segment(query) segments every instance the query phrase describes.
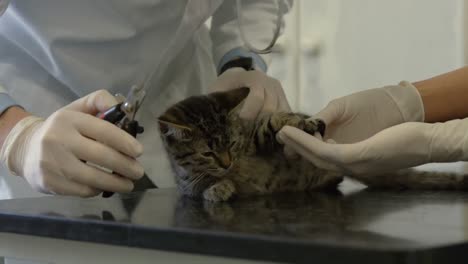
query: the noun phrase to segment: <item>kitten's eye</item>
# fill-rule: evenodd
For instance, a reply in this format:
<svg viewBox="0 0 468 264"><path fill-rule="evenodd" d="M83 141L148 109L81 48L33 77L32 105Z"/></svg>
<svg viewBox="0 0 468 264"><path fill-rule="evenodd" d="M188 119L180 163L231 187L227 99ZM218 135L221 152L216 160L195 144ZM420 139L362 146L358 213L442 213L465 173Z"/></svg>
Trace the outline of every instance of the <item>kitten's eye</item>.
<svg viewBox="0 0 468 264"><path fill-rule="evenodd" d="M205 152L201 153L202 156L207 157L213 157L214 155L214 153L212 152Z"/></svg>

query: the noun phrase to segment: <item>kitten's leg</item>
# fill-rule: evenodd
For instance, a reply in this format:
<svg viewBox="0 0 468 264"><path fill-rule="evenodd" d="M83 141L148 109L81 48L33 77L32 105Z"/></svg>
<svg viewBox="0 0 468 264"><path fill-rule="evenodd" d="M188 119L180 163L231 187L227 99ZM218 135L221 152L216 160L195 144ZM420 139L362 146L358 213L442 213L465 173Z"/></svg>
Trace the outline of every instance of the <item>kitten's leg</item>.
<svg viewBox="0 0 468 264"><path fill-rule="evenodd" d="M349 175L353 178L373 188L405 189L437 190L468 190L468 175L449 172L429 171L420 171L413 169L403 169L394 172L366 175Z"/></svg>
<svg viewBox="0 0 468 264"><path fill-rule="evenodd" d="M323 133L325 128L325 124L321 120L317 119L309 119L310 117L306 115L298 113L289 113L277 112L279 113L274 113L270 115L269 122L269 127L275 134L285 126L290 126L298 128L312 135L317 132Z"/></svg>
<svg viewBox="0 0 468 264"><path fill-rule="evenodd" d="M302 130L312 135L316 132L320 132L323 133L325 128L323 123L319 120L315 119L309 119L308 120L309 116L297 113L293 113L277 112L278 113L273 113L260 119L257 124L256 135L256 144L259 149L265 151L271 151L275 149L278 145L275 138L276 134L280 130L285 126L292 126Z"/></svg>
<svg viewBox="0 0 468 264"><path fill-rule="evenodd" d="M282 128L287 125L295 127L300 129L304 129L306 125L306 121L304 120L308 117L306 115L291 113L278 112L270 115L268 122L269 130L270 128L271 132L277 133Z"/></svg>
<svg viewBox="0 0 468 264"><path fill-rule="evenodd" d="M277 113L270 116L270 127L272 128L272 132L276 134L281 129L285 126L292 126L302 130L312 135L318 132L323 135L325 131L325 125L322 120L316 119L310 119L310 117L306 115L298 113ZM328 186L335 186L343 180L343 175L339 173L334 173L329 171L318 169L311 163L305 160L301 160L299 165L296 166L299 167L305 166L300 174L309 175L311 176L307 179L313 181L306 184L314 189L315 187L322 188ZM320 174L320 177L316 176Z"/></svg>
<svg viewBox="0 0 468 264"><path fill-rule="evenodd" d="M235 185L232 181L228 179L224 179L224 180L218 182L211 186L203 192L203 196L206 200L215 202L226 201L230 199L236 191Z"/></svg>

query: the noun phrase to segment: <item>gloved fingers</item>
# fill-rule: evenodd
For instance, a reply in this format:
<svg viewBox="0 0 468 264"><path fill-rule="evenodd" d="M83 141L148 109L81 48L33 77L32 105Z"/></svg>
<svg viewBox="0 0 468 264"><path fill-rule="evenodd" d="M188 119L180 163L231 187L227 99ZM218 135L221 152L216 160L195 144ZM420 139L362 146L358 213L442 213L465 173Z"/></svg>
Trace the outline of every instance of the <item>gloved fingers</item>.
<svg viewBox="0 0 468 264"><path fill-rule="evenodd" d="M265 93L264 89L257 89L249 87L250 89L249 95L247 96L241 109L239 115L242 119L250 120L254 120L262 110L264 105L265 99Z"/></svg>
<svg viewBox="0 0 468 264"><path fill-rule="evenodd" d="M92 197L97 195L103 191L96 189L89 186L74 182L67 179L58 175L53 175L49 174L42 177L48 180L44 180L39 184L32 184L33 188L43 193L49 194L60 195L64 195L86 197ZM52 171L48 173L53 173Z"/></svg>
<svg viewBox="0 0 468 264"><path fill-rule="evenodd" d="M77 143L71 147L71 150L78 159L91 162L92 163L101 166L117 173L129 179L136 180L142 177L144 173L144 169L138 161L117 151L116 150L101 143L81 136L81 140L76 140Z"/></svg>
<svg viewBox="0 0 468 264"><path fill-rule="evenodd" d="M249 94L245 100L239 115L242 119L251 120L255 119L260 112L290 111L290 108L283 90L280 83L276 80L259 71L246 71L241 68L232 68L223 73L210 87L208 91L225 91L247 86L250 90Z"/></svg>
<svg viewBox="0 0 468 264"><path fill-rule="evenodd" d="M270 113L274 112L278 110L279 102L279 98L276 90L272 87L271 89L262 87L257 88L263 90L264 94L265 94L264 98L263 107L261 111L261 112L266 113Z"/></svg>
<svg viewBox="0 0 468 264"><path fill-rule="evenodd" d="M313 136L297 128L289 126L285 126L277 133L277 137L279 141L287 145L287 142L293 142L312 152L313 152L319 156L323 156L327 157L331 156L330 154L330 150L325 147L327 143L325 143Z"/></svg>
<svg viewBox="0 0 468 264"><path fill-rule="evenodd" d="M342 115L344 110L343 111L343 107L338 100L332 100L326 107L313 116L313 118L323 120L327 126L329 126L334 122L338 120Z"/></svg>
<svg viewBox="0 0 468 264"><path fill-rule="evenodd" d="M284 145L283 147L283 154L285 155L286 159L291 160L297 159L300 157L294 149L284 144L283 140L282 139L279 135L279 133L277 133L276 132L275 137L276 142L282 145Z"/></svg>
<svg viewBox="0 0 468 264"><path fill-rule="evenodd" d="M119 104L115 97L105 90L98 90L83 97L71 103L63 108L61 109L65 109L74 111L83 112L88 114L95 115L108 109L117 104Z"/></svg>
<svg viewBox="0 0 468 264"><path fill-rule="evenodd" d="M318 140L323 141L322 134L321 136L320 132L315 132L314 134L314 138L315 136Z"/></svg>
<svg viewBox="0 0 468 264"><path fill-rule="evenodd" d="M229 69L219 76L217 80L211 84L209 88L208 89L209 92L220 92L238 88L246 86L248 87L247 85L243 85L244 80L243 79L239 77L246 73L247 73L244 69L239 67L237 67Z"/></svg>
<svg viewBox="0 0 468 264"><path fill-rule="evenodd" d="M280 132L283 139L287 138L306 149L310 152L309 153L322 158L333 163L338 164L345 164L349 163L351 159L362 156L362 148L365 144L365 142L360 142L353 144L335 144L337 143L331 144L323 141L317 136L311 136L305 132L296 128L292 127L286 126ZM333 138L331 142L334 142Z"/></svg>
<svg viewBox="0 0 468 264"><path fill-rule="evenodd" d="M336 172L342 172L342 170L336 165L332 163L327 161L320 157L312 153L307 149L303 146L294 141L290 140L290 139L286 137L284 139L283 138L285 146L290 148L296 153L309 161L317 167L323 169Z"/></svg>
<svg viewBox="0 0 468 264"><path fill-rule="evenodd" d="M299 155L292 147L288 146L284 146L284 151L283 149L284 155L285 155L287 159L291 160L298 159L300 157Z"/></svg>
<svg viewBox="0 0 468 264"><path fill-rule="evenodd" d="M93 116L79 113L77 113L74 120L76 127L80 134L86 137L93 139L106 145L131 157L135 158L141 155L143 151L143 146L133 137L129 134L123 130L108 122L97 118Z"/></svg>
<svg viewBox="0 0 468 264"><path fill-rule="evenodd" d="M267 77L268 79L262 87L258 87L258 89L263 89L265 94L265 98L262 111L263 112L272 113L270 112L282 111L287 112L292 111L290 107L283 89L279 81L271 78Z"/></svg>
<svg viewBox="0 0 468 264"><path fill-rule="evenodd" d="M278 97L278 108L275 110L277 111L291 112L291 108L290 106L283 88L278 80L274 80L275 84L274 83L273 87L276 91L276 93Z"/></svg>
<svg viewBox="0 0 468 264"><path fill-rule="evenodd" d="M285 155L288 159L295 159L299 158L299 154L295 151L295 149L288 145L285 145L283 151ZM317 139L322 140L322 137L319 132L316 132L314 135ZM280 138L278 134L276 136L276 140L281 144L286 144Z"/></svg>
<svg viewBox="0 0 468 264"><path fill-rule="evenodd" d="M318 166L328 169L336 171L340 171L335 164L339 163L340 157L339 153L335 150L337 145L328 144L310 135L303 131L293 127L285 126L278 132L278 136L283 143L287 146L292 148L302 156L313 162Z"/></svg>
<svg viewBox="0 0 468 264"><path fill-rule="evenodd" d="M117 174L112 174L94 166L94 165L84 163L77 160L77 161L72 164L65 169L65 175L70 181L84 185L89 186L94 189L115 192L130 192L133 190L134 186L132 181L128 179Z"/></svg>

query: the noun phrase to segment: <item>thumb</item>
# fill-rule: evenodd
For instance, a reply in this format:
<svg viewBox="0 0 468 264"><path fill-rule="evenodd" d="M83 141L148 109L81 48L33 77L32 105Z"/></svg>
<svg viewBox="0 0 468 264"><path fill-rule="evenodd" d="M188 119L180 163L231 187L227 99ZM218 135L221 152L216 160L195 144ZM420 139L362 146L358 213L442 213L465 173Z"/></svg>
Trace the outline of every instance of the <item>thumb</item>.
<svg viewBox="0 0 468 264"><path fill-rule="evenodd" d="M291 160L296 159L300 158L299 157L299 154L295 151L294 150L294 149L288 146L285 146L283 152L286 158Z"/></svg>
<svg viewBox="0 0 468 264"><path fill-rule="evenodd" d="M315 156L322 157L326 159L336 159L336 144L330 144L323 141L301 130L294 127L284 126L278 133L277 137L279 137L280 142L282 142L287 146L291 147L295 151L302 154L302 156Z"/></svg>
<svg viewBox="0 0 468 264"><path fill-rule="evenodd" d="M285 126L278 132L278 136L281 141L285 144L285 148L289 148L290 153L292 150L311 162L316 166L320 168L325 169L332 171L340 171L339 167L334 163L329 161L326 157L329 151L330 151L326 143L308 134L303 131L293 127Z"/></svg>
<svg viewBox="0 0 468 264"><path fill-rule="evenodd" d="M86 113L93 115L95 115L106 110L119 103L118 102L117 99L106 90L99 90L83 97L75 101L64 107L64 109Z"/></svg>
<svg viewBox="0 0 468 264"><path fill-rule="evenodd" d="M250 91L244 102L244 103L240 111L239 115L242 119L249 120L254 120L261 111L263 109L265 98L265 93L264 89L261 88L263 87L254 87L256 88L249 87Z"/></svg>
<svg viewBox="0 0 468 264"><path fill-rule="evenodd" d="M314 118L323 120L328 127L331 124L336 120L340 118L342 112L341 109L340 105L341 104L336 101L331 101L326 107L312 117Z"/></svg>

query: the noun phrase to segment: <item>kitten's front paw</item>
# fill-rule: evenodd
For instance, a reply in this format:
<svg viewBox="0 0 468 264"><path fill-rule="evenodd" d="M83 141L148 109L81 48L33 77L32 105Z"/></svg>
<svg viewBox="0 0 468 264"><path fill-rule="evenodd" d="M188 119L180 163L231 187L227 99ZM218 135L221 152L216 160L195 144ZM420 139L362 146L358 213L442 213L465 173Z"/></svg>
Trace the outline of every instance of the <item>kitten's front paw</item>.
<svg viewBox="0 0 468 264"><path fill-rule="evenodd" d="M313 135L317 132L319 132L323 137L324 135L326 126L324 122L322 120L318 119L309 119L305 120L305 125L303 130L309 134Z"/></svg>
<svg viewBox="0 0 468 264"><path fill-rule="evenodd" d="M235 192L235 187L231 180L225 180L215 184L204 191L203 194L204 199L209 200L207 201L217 202L226 201L230 199L233 195Z"/></svg>

